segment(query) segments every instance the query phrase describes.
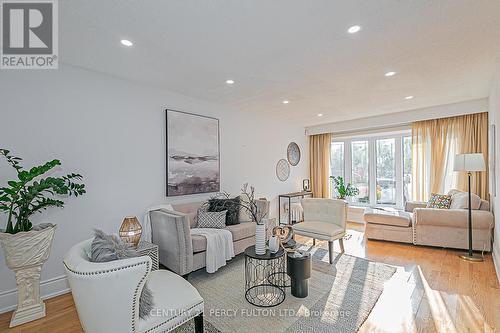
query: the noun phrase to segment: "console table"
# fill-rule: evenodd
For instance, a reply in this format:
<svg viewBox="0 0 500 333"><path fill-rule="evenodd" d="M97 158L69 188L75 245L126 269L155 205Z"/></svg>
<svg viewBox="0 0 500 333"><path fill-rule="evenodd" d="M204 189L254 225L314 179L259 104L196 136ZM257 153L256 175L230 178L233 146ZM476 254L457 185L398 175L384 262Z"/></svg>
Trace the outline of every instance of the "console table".
<svg viewBox="0 0 500 333"><path fill-rule="evenodd" d="M281 219L281 198L288 199L288 218L287 223L289 224L293 224L291 220L291 202L292 198L302 198L302 199L307 196L312 197L313 195L312 191L303 191L299 192L296 192L278 195L278 222L280 225L282 224Z"/></svg>

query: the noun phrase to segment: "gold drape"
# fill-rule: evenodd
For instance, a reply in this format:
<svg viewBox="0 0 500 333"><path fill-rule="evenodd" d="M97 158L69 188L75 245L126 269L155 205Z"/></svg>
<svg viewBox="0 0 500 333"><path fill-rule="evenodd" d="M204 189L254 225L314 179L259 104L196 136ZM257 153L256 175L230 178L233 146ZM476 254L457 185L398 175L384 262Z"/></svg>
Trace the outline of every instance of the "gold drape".
<svg viewBox="0 0 500 333"><path fill-rule="evenodd" d="M486 165L488 161L488 113L478 113L468 115L430 120L416 122L412 123L412 139L413 175L412 180L413 200L427 201L431 193L440 193L447 192L451 187L467 191L467 174L462 172L455 175L449 175L454 156L450 156L450 152L455 154L464 153L474 153L483 152ZM484 199L488 199L488 172L473 172L471 191Z"/></svg>
<svg viewBox="0 0 500 333"><path fill-rule="evenodd" d="M332 134L330 133L314 135L309 137L310 165L310 177L311 189L313 192L313 196L317 198L328 198L330 195L329 185L330 165L330 157Z"/></svg>
<svg viewBox="0 0 500 333"><path fill-rule="evenodd" d="M489 192L488 185L488 122L488 113L477 113L479 114L474 114L462 116L458 125L459 151L458 153L483 153L485 163L486 167L486 171L480 172L472 172L471 183L471 192L475 193L484 199L488 199ZM459 175L457 187L462 190L467 190L467 174L463 172Z"/></svg>

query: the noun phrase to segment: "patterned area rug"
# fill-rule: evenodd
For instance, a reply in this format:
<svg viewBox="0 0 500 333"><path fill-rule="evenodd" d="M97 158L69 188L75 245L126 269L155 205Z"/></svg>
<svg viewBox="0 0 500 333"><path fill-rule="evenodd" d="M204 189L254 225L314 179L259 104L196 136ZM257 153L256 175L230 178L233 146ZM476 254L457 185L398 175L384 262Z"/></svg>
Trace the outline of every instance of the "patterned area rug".
<svg viewBox="0 0 500 333"><path fill-rule="evenodd" d="M313 256L312 269L312 276L309 282L309 297L300 299L292 296L288 287L286 291L286 299L282 304L271 308L258 308L248 303L244 296L244 255L239 255L214 274L209 274L202 270L192 273L188 279L198 290L205 301L205 324L207 332L287 332L312 332L316 333L329 332L356 332L371 312L382 292L384 285L396 271L395 267L343 254L336 254L332 266L328 262L328 251L317 247L309 247L302 245L301 249L309 250ZM175 332L193 332L193 323L186 323Z"/></svg>

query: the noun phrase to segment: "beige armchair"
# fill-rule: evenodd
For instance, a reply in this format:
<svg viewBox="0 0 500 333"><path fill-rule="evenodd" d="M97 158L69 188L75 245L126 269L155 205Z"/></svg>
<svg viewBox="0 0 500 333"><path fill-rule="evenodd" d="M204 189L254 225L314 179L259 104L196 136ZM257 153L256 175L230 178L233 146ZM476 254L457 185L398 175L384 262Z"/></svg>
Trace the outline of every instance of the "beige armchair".
<svg viewBox="0 0 500 333"><path fill-rule="evenodd" d="M344 252L343 238L346 233L346 204L344 200L316 198L308 198L302 200L302 204L304 211L304 222L293 225L293 229L295 234L315 239L328 241L329 249L329 262L333 264L333 241L339 240L341 251Z"/></svg>

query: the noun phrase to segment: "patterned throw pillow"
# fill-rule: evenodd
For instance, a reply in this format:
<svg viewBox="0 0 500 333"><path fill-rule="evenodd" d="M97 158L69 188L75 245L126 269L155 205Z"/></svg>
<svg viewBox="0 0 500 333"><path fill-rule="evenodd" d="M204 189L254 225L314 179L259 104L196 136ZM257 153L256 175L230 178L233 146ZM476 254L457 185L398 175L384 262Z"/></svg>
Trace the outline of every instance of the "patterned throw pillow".
<svg viewBox="0 0 500 333"><path fill-rule="evenodd" d="M240 197L236 197L231 199L210 199L208 202L208 212L214 212L227 211L226 218L226 225L234 225L240 223L239 219L240 211Z"/></svg>
<svg viewBox="0 0 500 333"><path fill-rule="evenodd" d="M226 215L227 211L215 212L210 212L199 210L197 218L197 228L211 228L222 229L226 227Z"/></svg>
<svg viewBox="0 0 500 333"><path fill-rule="evenodd" d="M451 201L452 196L451 195L437 194L433 193L430 198L427 204L427 208L450 209Z"/></svg>

